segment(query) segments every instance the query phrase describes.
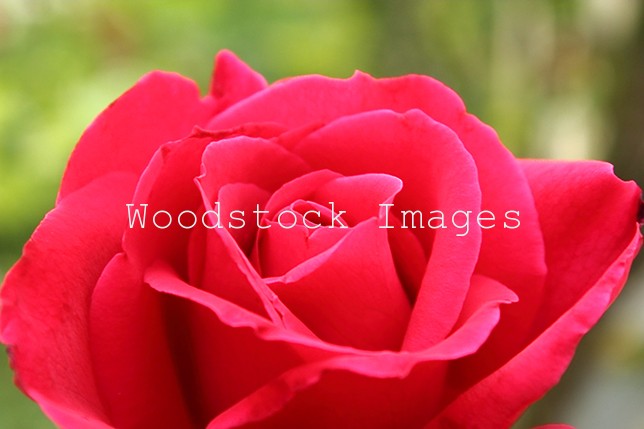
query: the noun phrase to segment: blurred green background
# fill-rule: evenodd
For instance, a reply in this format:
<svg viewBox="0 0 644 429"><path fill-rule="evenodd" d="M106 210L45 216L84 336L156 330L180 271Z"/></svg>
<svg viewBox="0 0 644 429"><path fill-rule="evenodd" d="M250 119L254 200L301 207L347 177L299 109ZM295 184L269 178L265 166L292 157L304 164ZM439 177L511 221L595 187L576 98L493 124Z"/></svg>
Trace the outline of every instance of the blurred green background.
<svg viewBox="0 0 644 429"><path fill-rule="evenodd" d="M172 70L195 79L203 90L207 88L215 52L228 47L270 80L308 72L348 78L356 68L377 76L423 73L435 76L459 92L471 111L493 126L516 156L576 159L589 158L610 160L621 177L644 183L644 6L639 0L574 0L299 1L198 1L0 0L0 276L4 276L38 222L52 206L67 158L82 131L100 111L150 69ZM621 298L581 346L573 364L560 385L529 410L517 427L549 422L565 422L583 428L644 428L644 300L644 280L641 271L634 273ZM15 389L4 354L0 361L0 428L52 428L38 408Z"/></svg>

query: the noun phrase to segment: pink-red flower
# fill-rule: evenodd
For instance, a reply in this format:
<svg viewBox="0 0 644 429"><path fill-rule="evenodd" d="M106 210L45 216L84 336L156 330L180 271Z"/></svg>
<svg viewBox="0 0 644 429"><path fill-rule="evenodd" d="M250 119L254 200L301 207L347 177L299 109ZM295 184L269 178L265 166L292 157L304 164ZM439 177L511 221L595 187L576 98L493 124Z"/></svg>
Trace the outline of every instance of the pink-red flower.
<svg viewBox="0 0 644 429"><path fill-rule="evenodd" d="M212 86L204 98L192 82L176 74L152 72L105 110L85 132L70 159L55 206L35 232L3 284L0 338L9 348L19 386L62 428L77 428L495 428L507 427L557 382L570 361L577 344L619 293L642 240L637 219L641 192L636 184L617 179L608 163L517 160L501 144L492 129L467 112L458 96L438 81L420 75L378 80L360 72L345 81L321 76L294 77L271 85L227 51L218 54ZM127 206L146 210L147 224L133 223ZM260 211L240 227L232 211ZM315 229L304 216L314 210ZM149 216L162 211L155 225Z"/></svg>

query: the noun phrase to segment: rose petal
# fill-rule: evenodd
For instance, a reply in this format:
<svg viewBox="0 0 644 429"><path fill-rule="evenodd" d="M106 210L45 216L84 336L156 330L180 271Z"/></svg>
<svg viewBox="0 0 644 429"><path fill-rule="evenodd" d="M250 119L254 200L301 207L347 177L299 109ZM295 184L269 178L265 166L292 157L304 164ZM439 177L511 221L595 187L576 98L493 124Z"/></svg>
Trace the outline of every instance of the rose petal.
<svg viewBox="0 0 644 429"><path fill-rule="evenodd" d="M258 237L256 253L263 277L281 276L297 265L326 250L349 232L349 228L341 228L342 223L331 219L335 216L342 214L341 218L352 226L371 217L379 217L384 210L379 204L391 203L396 193L400 191L402 184L399 179L383 174L369 174L347 177L325 170L319 170L298 178L286 184L272 195L265 208L268 212L264 217L273 221L267 223L268 228L261 231ZM293 220L289 215L280 225L277 211L290 203L292 211L297 214L296 209L303 211L302 215L310 210L320 212L322 219L315 217L305 220L309 223L305 226L303 218L293 228L287 228ZM315 227L316 223L323 226Z"/></svg>
<svg viewBox="0 0 644 429"><path fill-rule="evenodd" d="M329 342L370 350L396 350L400 348L410 313L410 306L403 289L398 280L388 247L386 229L379 229L377 220L372 219L357 226L334 246L325 252L309 260L281 277L271 280L269 284L291 311L322 339Z"/></svg>
<svg viewBox="0 0 644 429"><path fill-rule="evenodd" d="M253 184L261 188L273 191L284 183L308 171L308 166L298 157L288 152L278 145L259 138L237 137L208 146L203 155L202 173L195 181L201 193L202 204L208 210L212 210L214 198L225 185L233 183ZM301 323L281 304L276 296L263 282L244 254L227 231L216 227L208 233L209 245L208 257L211 263L206 262L204 266L210 280L205 279L204 285L210 285L209 289L236 302L242 302L234 298L238 294L244 294L246 298L239 297L245 303L249 302L248 297L256 295L261 301L269 317L277 323L285 323L297 330L302 331ZM209 223L214 224L217 220L213 217ZM211 259L216 255L220 256L215 259Z"/></svg>
<svg viewBox="0 0 644 429"><path fill-rule="evenodd" d="M427 76L411 75L396 78L376 79L357 71L350 79L333 79L321 76L303 76L274 84L265 91L243 101L212 120L208 127L230 126L255 121L271 121L281 123L289 128L311 126L311 130L338 118L378 109L389 109L402 113L412 109L419 109L454 131L472 155L479 173L478 179L482 194L482 208L501 216L508 210L520 211L522 227L509 233L502 228L484 229L477 271L500 281L515 290L520 296L521 308L505 308L523 316L518 319L511 316L513 332L525 331L531 322L540 297L545 270L543 243L539 230L538 218L526 179L511 154L501 143L493 130L465 111L463 103L456 93L440 82ZM295 139L286 139L286 144L291 145Z"/></svg>
<svg viewBox="0 0 644 429"><path fill-rule="evenodd" d="M453 126L476 162L482 194L482 209L492 211L496 219L495 227L483 230L482 244L476 269L477 273L496 279L516 292L519 297L517 304L503 307L501 321L484 347L469 363L468 372L475 378L487 373L519 351L530 338L530 330L535 320L540 318L539 306L542 298L546 271L543 239L536 208L527 179L511 153L501 145L494 130L469 114ZM515 229L507 229L505 224L508 211L517 212L512 215L520 218L520 226Z"/></svg>
<svg viewBox="0 0 644 429"><path fill-rule="evenodd" d="M90 344L93 366L99 390L109 412L111 422L119 428L163 427L182 428L193 427L170 352L162 311L160 296L142 283L142 273L133 267L125 254L117 254L103 271L92 296L90 311Z"/></svg>
<svg viewBox="0 0 644 429"><path fill-rule="evenodd" d="M263 89L267 86L266 81L262 75L252 69L229 50L221 50L216 57L213 77L209 93L217 101L217 106L216 111L219 112Z"/></svg>
<svg viewBox="0 0 644 429"><path fill-rule="evenodd" d="M78 414L78 410L73 409L50 400L48 397L37 392L29 392L30 397L37 402L46 415L53 421L61 427L68 429L117 429L103 421L87 415Z"/></svg>
<svg viewBox="0 0 644 429"><path fill-rule="evenodd" d="M320 212L320 218L306 219L307 225L313 226L317 223L326 224L332 215L330 208L310 200L313 196L313 192L325 183L342 176L328 170L319 170L304 175L286 183L272 194L264 208L265 212L258 221L266 228L259 231L252 254L251 259L262 276L267 277L282 275L298 264L326 250L346 234L349 230L342 228L322 228L312 229L305 226L304 214L309 210ZM284 224L289 225L293 220L289 219L280 224L279 211L286 208L292 210L297 217L297 224L290 228L283 228Z"/></svg>
<svg viewBox="0 0 644 429"><path fill-rule="evenodd" d="M144 267L157 258L161 258L172 262L178 267L186 267L186 249L190 234L190 230L181 227L178 223L180 213L187 210L197 213L202 207L200 190L194 181L201 171L202 155L206 147L211 143L243 135L271 137L282 132L282 128L269 124L254 124L246 126L217 132L197 130L188 138L163 145L155 154L140 178L132 203L131 213L138 209L142 213L146 210L147 218L145 228L138 221L125 231L123 247L136 266ZM172 224L166 229L159 229L153 223L153 215L160 210L168 211L172 217ZM157 224L164 226L168 221L168 216L162 213ZM194 219L187 215L183 224L190 224ZM140 205L147 204L147 210ZM201 227L201 218L197 224Z"/></svg>
<svg viewBox="0 0 644 429"><path fill-rule="evenodd" d="M205 149L213 142L223 150L215 152L225 157L226 149L243 147L243 143L225 144L227 138L234 138L240 133L270 136L280 132L280 128L262 124L255 124L214 133L197 130L192 137L165 145L157 152L140 179L132 204L137 208L141 204L147 204L148 218L159 210L165 210L174 216L173 224L168 229L160 229L154 226L149 218L147 228L143 228L138 224L124 232L123 248L134 265L142 269L156 260L164 260L172 264L184 276L201 278L200 286L208 288L212 285L222 288L218 291L238 304L271 317L277 322L280 318L274 307L279 304L270 302L274 294L251 273L252 267L244 261L245 257L229 234L224 245L218 232L208 233L205 238L198 239L199 235L179 226L176 218L183 210L192 210L200 219L205 209L212 209L211 203L203 200L201 182L194 183L199 172L203 157L209 152ZM201 253L189 245L193 236L193 241L207 246L207 252ZM284 313L291 326L297 327L298 323L285 309ZM212 274L216 279L220 273L226 281L210 281ZM242 137L242 141L264 141L258 138ZM266 146L285 152L279 146L266 142ZM188 253L192 257L202 257L198 260L186 261ZM228 289L231 294L225 294L226 285L235 286ZM199 223L198 228L207 228ZM222 255L213 261L215 255ZM208 268L207 272L199 272ZM208 224L213 225L212 219Z"/></svg>
<svg viewBox="0 0 644 429"><path fill-rule="evenodd" d="M410 373L418 363L450 360L474 352L487 337L498 320L500 304L509 302L513 299L504 292L475 311L471 318L444 341L434 347L415 353L371 352L333 345L279 328L262 318L215 296L186 284L164 266L158 265L147 270L146 279L155 290L184 298L205 307L222 323L236 330L235 334L251 339L238 331L250 328L259 341L279 342L295 348L310 365L296 367L254 392L238 393L245 398L220 415L212 422L210 427L230 427L264 419L280 410L300 392L305 392L327 375L351 376L354 372L359 378L400 379L411 378ZM263 359L264 353L254 351L266 347L258 344L247 343L247 356L256 358L248 361L250 365L263 365L256 361ZM296 416L307 420L309 424L315 423L318 413L324 413L331 408L320 409L318 401L316 414L296 411ZM353 401L342 402L336 394L325 399L326 403L342 408L352 406ZM399 403L412 398L420 401L424 399L431 405L427 397L419 396L399 396ZM433 390L431 382L425 385L414 381L413 386ZM337 389L330 390L323 379L324 391L337 393ZM384 407L374 410L371 403L371 411L389 411L391 407ZM435 380L436 373L433 369L427 378ZM388 402L397 397L389 395ZM225 355L226 347L219 351ZM228 369L235 370L234 364ZM335 355L339 357L331 359Z"/></svg>
<svg viewBox="0 0 644 429"><path fill-rule="evenodd" d="M469 290L456 326L457 329L473 317L473 315L483 307L490 305L494 305L500 300L506 303L516 303L518 299L517 295L503 284L491 278L477 274L475 274L472 278Z"/></svg>
<svg viewBox="0 0 644 429"><path fill-rule="evenodd" d="M597 162L580 162L524 161L522 164L532 187L539 212L543 214L541 219L549 270L543 303L539 311L540 323L534 326L534 340L504 365L467 390L444 410L431 427L463 424L473 418L490 428L508 426L530 404L539 398L557 382L569 363L580 339L597 321L619 292L625 281L629 268L642 240L636 221L640 192L635 184L623 182L614 176L610 165ZM455 381L462 377L461 371L453 371Z"/></svg>
<svg viewBox="0 0 644 429"><path fill-rule="evenodd" d="M170 261L177 267L187 270L185 257L190 231L179 226L177 218L182 211L187 210L197 211L201 207L199 191L193 180L199 174L200 154L213 139L209 136L201 137L197 136L164 145L155 154L140 179L128 213L132 222L124 232L123 247L134 265L142 268L159 258ZM166 211L172 218L172 224L166 229L158 228L169 222L168 215L162 214L155 225L155 212ZM145 223L141 224L136 218L134 214L138 209Z"/></svg>
<svg viewBox="0 0 644 429"><path fill-rule="evenodd" d="M496 219L496 227L483 230L483 241L476 272L499 280L517 293L519 297L518 304L503 307L501 321L480 351L458 363L454 371L459 373L460 384L468 386L493 371L525 347L531 339L534 322L542 317L540 310L545 280L545 260L543 239L534 201L525 175L510 153L499 144L495 132L472 116L468 116L462 121L457 129L477 163L483 197L482 208L491 211ZM520 226L515 229L505 228L507 210L515 211L514 217L520 217Z"/></svg>
<svg viewBox="0 0 644 429"><path fill-rule="evenodd" d="M295 147L294 151L315 168L328 168L346 175L352 175L376 172L392 175L401 179L405 185L394 201L396 210L419 210L427 216L433 210L441 210L449 216L459 210L478 212L481 198L474 162L454 133L417 110L402 115L389 111L374 111L340 119L312 133ZM435 230L417 228L413 230L427 253L431 253L423 281L414 306L404 346L405 350L425 348L443 339L453 328L461 308L478 257L481 235L480 229L474 223L462 237L462 230L455 228L447 220L448 228Z"/></svg>
<svg viewBox="0 0 644 429"><path fill-rule="evenodd" d="M525 287L518 290L522 300L515 306L506 307L500 324L480 352L456 364L455 370L462 386L468 386L490 373L520 351L564 311L572 306L576 301L602 274L606 268L626 246L636 228L636 218L640 191L634 183L627 184L615 177L609 164L597 162L522 161L521 164L532 188L538 211L546 247L547 266L549 270L545 285L531 292ZM530 245L526 243L526 253L531 251ZM523 225L523 220L519 229L532 227Z"/></svg>
<svg viewBox="0 0 644 429"><path fill-rule="evenodd" d="M308 165L298 156L287 151L280 146L265 139L240 136L221 141L216 144L208 146L202 156L202 174L197 178L204 197L211 203L221 187L231 183L252 183L268 191L274 191L285 183L310 171Z"/></svg>
<svg viewBox="0 0 644 429"><path fill-rule="evenodd" d="M264 283L247 258L226 229L216 228L206 232L206 247L204 253L203 273L199 276L201 280L200 286L205 290L209 291L259 315L265 316L279 326L287 327L295 332L312 336L309 330L287 309L272 290ZM205 204L209 204L206 200Z"/></svg>
<svg viewBox="0 0 644 429"><path fill-rule="evenodd" d="M514 161L512 154L501 145L494 131L473 116L466 113L463 103L456 93L440 82L427 76L411 75L396 78L376 79L358 71L351 79L333 79L320 76L306 76L295 78L273 85L267 91L245 100L211 121L210 127L230 126L259 120L279 122L290 128L333 121L338 118L370 110L389 109L402 113L412 109L420 109L455 132L472 155L477 165L483 197L483 208L501 214L509 210L519 210L524 227L511 236L497 241L499 229L492 228L483 232L484 236L490 236L490 241L484 238L480 265L486 270L482 273L492 276L513 287L522 288L526 278L543 276L545 270L542 241L537 229L538 221L525 177ZM499 257L503 258L508 263L494 263ZM529 291L533 286L523 287Z"/></svg>
<svg viewBox="0 0 644 429"><path fill-rule="evenodd" d="M417 236L409 228L403 229L399 219L390 215L391 223L394 228L388 229L389 243L396 268L401 282L411 303L415 302L427 265L427 258Z"/></svg>
<svg viewBox="0 0 644 429"><path fill-rule="evenodd" d="M604 274L606 269L615 261L638 231L637 214L640 202L641 191L634 182L624 182L615 176L611 165L603 162L592 162L521 161L531 186L540 216L540 220L546 246L548 277L544 292L544 298L539 313L540 327L545 327L570 307Z"/></svg>
<svg viewBox="0 0 644 429"><path fill-rule="evenodd" d="M164 143L186 136L195 126L204 124L212 115L214 107L212 102L200 100L198 90L193 82L176 74L160 72L152 72L143 77L136 85L111 104L104 112L100 114L84 133L70 158L59 192L59 201L96 178L113 171L126 171L139 175L148 163L154 152Z"/></svg>
<svg viewBox="0 0 644 429"><path fill-rule="evenodd" d="M520 166L512 155L500 142L494 130L471 115L467 115L457 124L447 123L457 133L476 163L482 195L482 209L492 211L497 219L495 228L483 229L483 239L476 272L496 279L509 287L519 295L519 306L504 307L504 312L516 307L524 321L531 322L534 315L534 309L541 298L543 283L546 273L543 238L540 232L539 218L528 182ZM504 227L504 216L509 210L520 213L520 227L511 230ZM514 320L512 329L517 333L519 320Z"/></svg>
<svg viewBox="0 0 644 429"><path fill-rule="evenodd" d="M338 173L333 172L329 170L318 170L303 175L292 180L284 184L272 194L264 209L269 212L263 217L266 219L274 219L278 211L298 199L311 200L315 191L326 183L342 176Z"/></svg>
<svg viewBox="0 0 644 429"><path fill-rule="evenodd" d="M314 231L298 224L291 229L285 229L276 222L267 222L269 228L261 232L257 243L256 266L263 277L273 277L282 276L298 265L312 258L328 249L349 233L351 229L321 227Z"/></svg>
<svg viewBox="0 0 644 429"><path fill-rule="evenodd" d="M206 231L206 240L203 255L204 260L202 271L200 275L201 281L196 285L209 292L262 316L269 318L275 322L282 324L283 320L275 307L274 294L261 280L250 264L248 260L227 230L216 229Z"/></svg>
<svg viewBox="0 0 644 429"><path fill-rule="evenodd" d="M309 428L313 429L336 428L366 428L381 429L399 427L418 427L429 418L438 404L441 393L444 368L443 362L430 360L416 365L408 378L381 378L374 375L364 375L353 371L354 367L366 363L349 359L337 358L316 364L296 368L279 377L277 382L268 384L218 416L208 425L207 429L250 428Z"/></svg>
<svg viewBox="0 0 644 429"><path fill-rule="evenodd" d="M345 211L344 218L350 223L356 224L372 217L379 217L384 216L385 207L380 205L391 203L396 195L402 190L403 184L399 178L384 174L363 174L354 176L341 177L327 183L315 191L313 198L320 202L333 201L338 208Z"/></svg>
<svg viewBox="0 0 644 429"><path fill-rule="evenodd" d="M389 109L402 113L409 110L419 108L440 122L445 123L457 123L465 113L463 104L457 94L442 83L430 77L414 75L410 75L398 78L376 79L362 72L356 72L350 79L336 79L316 75L296 77L271 85L268 90L246 99L211 120L207 127L213 129L230 127L250 122L263 121L278 122L291 129L314 123L326 123L341 117L372 110Z"/></svg>
<svg viewBox="0 0 644 429"><path fill-rule="evenodd" d="M229 51L222 51L217 55L210 95L200 100L198 89L194 82L177 74L156 71L148 74L101 113L84 133L71 156L59 192L59 200L88 183L95 178L112 171L128 171L139 175L143 170L156 150L163 144L187 136L195 126L204 125L216 113L224 110L239 101L264 88L266 83L262 76L252 70Z"/></svg>
<svg viewBox="0 0 644 429"><path fill-rule="evenodd" d="M487 290L496 292L488 294L489 301L480 300L482 293L468 298L473 310L470 318L445 341L432 348L416 353L380 353L376 355L356 357L342 356L294 368L250 395L214 419L207 428L258 427L366 427L381 428L404 426L418 427L428 419L440 404L445 387L442 382L445 367L442 363L460 354L468 354L485 338L499 318L499 304L515 301L517 295L500 285ZM374 407L373 403L386 403L386 407ZM478 302L482 305L475 311L473 305ZM327 404L324 408L320 409L319 403ZM487 280L481 277L483 287Z"/></svg>
<svg viewBox="0 0 644 429"><path fill-rule="evenodd" d="M221 226L227 230L236 241L243 253L250 255L254 246L258 228L257 215L253 213L259 205L261 209L271 197L270 193L256 185L247 183L230 183L222 186L219 190L217 199L220 209L220 218ZM238 220L241 216L243 220L243 224ZM230 216L234 214L235 220Z"/></svg>
<svg viewBox="0 0 644 429"><path fill-rule="evenodd" d="M168 307L166 318L171 346L174 352L176 368L181 380L192 415L195 416L195 427L204 428L212 418L262 385L273 379L286 370L303 362L298 349L287 343L262 341L252 329L237 329L220 322L209 310L198 303L175 297L166 296ZM314 353L309 352L304 355L310 358Z"/></svg>
<svg viewBox="0 0 644 429"><path fill-rule="evenodd" d="M177 365L185 391L190 399L189 405L201 428L211 418L258 387L274 378L288 368L305 360L314 361L331 355L331 351L315 348L314 345L320 343L318 339L291 329L284 329L258 315L217 296L183 282L176 274L163 264L157 264L146 272L146 280L153 289L179 297L180 301L173 298L167 314L167 325L171 333L172 346L176 353ZM302 343L290 343L289 338L302 338Z"/></svg>
<svg viewBox="0 0 644 429"><path fill-rule="evenodd" d="M106 421L106 413L98 393L90 360L88 325L88 305L92 291L101 272L113 255L119 251L121 234L126 222L123 210L124 204L132 195L136 178L126 174L111 174L97 180L63 201L47 215L25 247L22 257L6 276L2 290L2 310L0 322L0 340L10 347L12 364L17 374L17 382L26 393L33 397L46 399L48 405L43 408L50 417L61 424L68 419L82 419Z"/></svg>
<svg viewBox="0 0 644 429"><path fill-rule="evenodd" d="M457 427L472 421L480 422L482 428L506 427L513 423L525 409L558 382L573 356L577 344L610 304L614 295L622 286L626 279L631 262L641 245L641 236L636 236L623 254L611 265L600 280L579 300L575 306L566 312L520 353L498 370L466 391L448 406L427 428Z"/></svg>
<svg viewBox="0 0 644 429"><path fill-rule="evenodd" d="M513 302L512 296L505 293L486 303L473 314L471 318L442 342L431 348L416 352L391 352L360 350L350 347L331 344L293 330L283 328L258 315L219 297L185 283L167 265L160 263L148 268L145 278L151 287L161 292L184 298L208 308L223 323L234 328L250 328L262 339L268 341L279 341L315 350L349 356L366 356L378 359L383 356L391 356L394 372L385 372L387 376L398 377L401 370L407 375L414 363L440 355L442 361L464 356L476 351L489 335L498 320L500 304ZM364 369L364 374L371 374L370 366L362 367L358 365L353 370L360 372ZM387 368L380 366L381 370Z"/></svg>

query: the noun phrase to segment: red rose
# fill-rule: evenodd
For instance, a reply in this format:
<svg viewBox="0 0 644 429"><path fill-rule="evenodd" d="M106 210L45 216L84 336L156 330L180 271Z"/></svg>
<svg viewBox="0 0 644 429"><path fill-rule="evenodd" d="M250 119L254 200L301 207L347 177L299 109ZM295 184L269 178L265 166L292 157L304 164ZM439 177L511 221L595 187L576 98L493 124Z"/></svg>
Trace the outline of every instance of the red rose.
<svg viewBox="0 0 644 429"><path fill-rule="evenodd" d="M317 76L296 77L270 85L227 51L218 56L212 87L203 99L193 83L175 74L152 72L105 110L85 132L69 161L55 208L48 214L25 247L23 256L7 276L2 292L1 340L8 345L19 386L63 428L378 428L507 427L532 403L558 382L579 341L617 296L642 240L637 221L641 189L614 176L611 165L599 162L559 162L515 159L501 144L493 130L465 111L459 96L440 83L423 75L378 80L359 72L346 81Z"/></svg>

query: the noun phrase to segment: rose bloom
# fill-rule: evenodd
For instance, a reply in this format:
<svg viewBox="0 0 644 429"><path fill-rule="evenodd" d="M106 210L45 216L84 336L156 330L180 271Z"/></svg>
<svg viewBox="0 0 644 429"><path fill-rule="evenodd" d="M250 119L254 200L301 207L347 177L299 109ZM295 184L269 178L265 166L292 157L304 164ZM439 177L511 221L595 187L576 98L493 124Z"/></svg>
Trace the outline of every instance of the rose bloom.
<svg viewBox="0 0 644 429"><path fill-rule="evenodd" d="M218 55L209 94L202 98L193 82L173 73L151 72L100 114L82 136L69 161L54 209L44 218L3 283L0 340L8 347L18 386L61 428L505 428L559 381L583 335L592 327L619 293L642 241L638 220L641 191L635 183L617 179L609 163L515 160L491 128L469 114L456 93L430 77L414 75L379 80L358 72L348 80L306 75L270 84L226 50ZM223 213L263 207L262 225L270 225L285 208L299 215L312 208L320 209L323 227L311 230L300 222L292 228L260 228L252 222L239 229L198 227L185 229L176 222L177 215L187 209L198 215L212 209L217 201ZM400 210L488 212L501 216L510 210L521 214L519 228L484 227L473 221L465 235L448 223L445 228L379 228L388 214L390 223L400 225ZM176 221L166 228L128 226L127 204L170 213ZM325 208L331 201L343 209L346 228L329 228Z"/></svg>

